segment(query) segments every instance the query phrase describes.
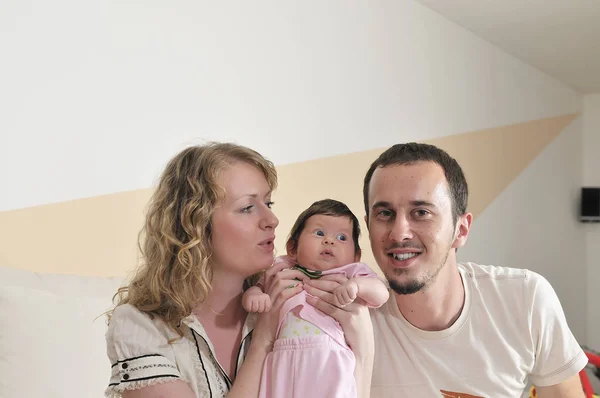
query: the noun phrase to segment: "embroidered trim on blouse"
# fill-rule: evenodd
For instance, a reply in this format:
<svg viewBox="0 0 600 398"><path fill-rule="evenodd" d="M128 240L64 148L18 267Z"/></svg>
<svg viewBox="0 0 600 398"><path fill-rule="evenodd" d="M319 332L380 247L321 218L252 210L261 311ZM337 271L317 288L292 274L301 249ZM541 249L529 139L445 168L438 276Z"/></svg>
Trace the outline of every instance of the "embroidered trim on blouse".
<svg viewBox="0 0 600 398"><path fill-rule="evenodd" d="M139 389L150 386L170 382L177 380L177 378L171 377L167 377L163 378L155 378L135 381L131 383L128 383L116 386L109 386L104 395L108 398L122 398L122 393L126 390L134 390Z"/></svg>
<svg viewBox="0 0 600 398"><path fill-rule="evenodd" d="M196 387L199 392L208 390L210 398L212 398L213 394L208 375L207 370L203 363L200 348L194 331L190 328L187 330L191 333L195 347L193 343L191 339L188 339L190 346L190 352L193 353L193 348L195 348L197 355L192 354L193 358L194 367L197 371L197 379ZM200 376L203 374L204 378Z"/></svg>
<svg viewBox="0 0 600 398"><path fill-rule="evenodd" d="M107 391L107 395L113 392L120 393L127 389L136 389L159 383L159 382L179 379L181 375L178 369L172 361L162 355L154 354L150 354L118 361L112 367L112 374Z"/></svg>

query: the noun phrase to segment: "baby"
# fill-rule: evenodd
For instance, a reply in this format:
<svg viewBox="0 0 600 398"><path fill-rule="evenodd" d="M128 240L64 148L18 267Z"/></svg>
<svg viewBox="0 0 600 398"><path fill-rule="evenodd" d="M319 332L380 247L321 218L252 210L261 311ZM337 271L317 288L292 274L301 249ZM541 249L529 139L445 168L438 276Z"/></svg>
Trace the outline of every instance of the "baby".
<svg viewBox="0 0 600 398"><path fill-rule="evenodd" d="M345 340L342 329L336 320L306 303L307 292L303 291L287 301L281 309L279 328L273 351L268 355L264 365L260 391L260 398L295 397L351 398L358 396L354 377L355 357ZM343 274L349 279L333 291L337 307L344 307L359 298L371 307L378 307L384 304L389 296L387 287L367 265L359 262L361 253L359 244L360 226L357 218L345 204L335 200L325 199L314 203L299 216L292 229L286 247L288 256L277 257L274 266L280 269L291 268L300 270L310 279L332 274ZM265 282L261 279L256 286L250 288L244 293L243 306L249 312L265 312L271 308L270 296L261 290Z"/></svg>

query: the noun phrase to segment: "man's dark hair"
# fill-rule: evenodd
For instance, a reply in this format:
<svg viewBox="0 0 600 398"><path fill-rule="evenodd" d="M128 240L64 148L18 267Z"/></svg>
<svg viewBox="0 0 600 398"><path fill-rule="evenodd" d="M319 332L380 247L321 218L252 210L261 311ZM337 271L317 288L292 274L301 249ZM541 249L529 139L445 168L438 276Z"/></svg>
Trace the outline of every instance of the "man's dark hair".
<svg viewBox="0 0 600 398"><path fill-rule="evenodd" d="M338 217L347 217L352 223L352 236L354 243L355 255L361 252L359 243L360 231L359 221L352 211L343 203L339 201L331 199L324 199L315 202L300 214L291 230L290 235L287 241L288 254L292 250L297 250L298 242L307 222L309 218L315 215L322 215Z"/></svg>
<svg viewBox="0 0 600 398"><path fill-rule="evenodd" d="M463 171L457 161L446 152L435 146L421 143L409 142L411 143L397 144L391 147L381 154L371 165L364 178L363 193L364 203L367 219L369 216L369 202L368 204L370 182L376 169L392 165L410 165L420 162L433 162L442 167L450 190L451 197L453 221L457 223L458 217L466 213L468 200L468 186Z"/></svg>

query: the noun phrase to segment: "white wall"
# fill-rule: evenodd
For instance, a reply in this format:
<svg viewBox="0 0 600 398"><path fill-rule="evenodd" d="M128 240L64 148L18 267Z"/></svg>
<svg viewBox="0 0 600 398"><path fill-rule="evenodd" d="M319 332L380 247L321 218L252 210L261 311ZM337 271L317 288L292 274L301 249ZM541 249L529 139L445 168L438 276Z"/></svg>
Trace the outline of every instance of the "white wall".
<svg viewBox="0 0 600 398"><path fill-rule="evenodd" d="M586 245L585 250L587 270L587 292L588 306L587 310L588 324L588 343L591 348L600 351L600 299L598 293L600 286L600 224L585 224ZM584 186L600 187L600 94L584 96L583 103L583 181Z"/></svg>
<svg viewBox="0 0 600 398"><path fill-rule="evenodd" d="M405 140L421 140L582 111L580 94L411 0L363 2L309 0L293 2L276 1L138 0L111 1L41 0L4 0L0 14L0 182L0 211L151 186L167 158L182 146L200 139L233 140L256 148L279 164L381 147ZM582 264L585 245L572 218L571 197L581 181L580 157L598 123L587 116L583 146L579 124L574 124L521 177L480 218L464 253L481 262L534 268L551 278L580 337L586 330L581 317L582 296L567 298L578 284L569 263ZM586 152L588 179L597 177L597 155ZM540 215L557 219L546 223L539 236L532 230ZM597 262L588 234L587 257ZM554 195L550 201L538 198L543 189ZM598 109L597 102L587 101L587 107ZM590 288L590 302L597 302ZM533 197L541 203L525 202Z"/></svg>
<svg viewBox="0 0 600 398"><path fill-rule="evenodd" d="M176 0L161 2L149 0L108 1L46 0L3 0L0 15L0 131L2 135L0 149L0 211L150 186L166 159L181 146L198 139L232 139L256 148L279 164L385 146L406 139L424 139L580 111L579 95L563 84L543 74L414 1L357 2L309 0L301 2Z"/></svg>
<svg viewBox="0 0 600 398"><path fill-rule="evenodd" d="M585 280L586 269L584 252L585 230L578 221L577 204L581 187L582 123L579 117L567 127L491 204L474 222L466 246L458 251L460 261L471 261L488 264L530 269L543 275L553 286L562 304L572 331L581 343L588 341L586 311L587 303Z"/></svg>

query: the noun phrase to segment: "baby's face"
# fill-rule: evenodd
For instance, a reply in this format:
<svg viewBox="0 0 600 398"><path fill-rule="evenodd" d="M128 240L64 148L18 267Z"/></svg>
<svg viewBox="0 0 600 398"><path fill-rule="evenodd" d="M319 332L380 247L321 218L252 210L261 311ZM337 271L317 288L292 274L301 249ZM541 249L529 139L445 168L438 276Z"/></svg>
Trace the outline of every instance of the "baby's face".
<svg viewBox="0 0 600 398"><path fill-rule="evenodd" d="M342 216L338 217L322 215L314 215L308 219L299 238L297 250L295 257L297 263L311 270L319 270L323 271L338 267L358 261L359 257L355 255L354 242L352 236L352 221L347 217Z"/></svg>

